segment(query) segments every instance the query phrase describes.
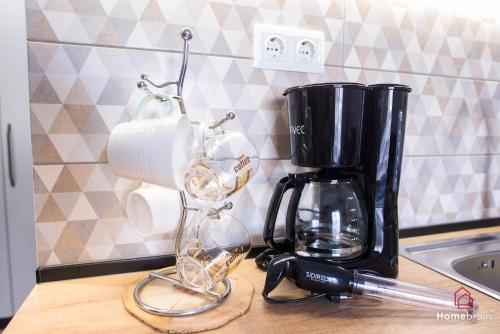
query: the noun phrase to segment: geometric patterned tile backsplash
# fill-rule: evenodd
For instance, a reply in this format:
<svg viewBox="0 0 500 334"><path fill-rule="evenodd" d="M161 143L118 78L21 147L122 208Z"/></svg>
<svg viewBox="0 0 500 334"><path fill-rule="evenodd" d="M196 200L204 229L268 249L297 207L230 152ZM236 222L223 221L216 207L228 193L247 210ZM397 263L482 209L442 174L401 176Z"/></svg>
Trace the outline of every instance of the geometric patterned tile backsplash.
<svg viewBox="0 0 500 334"><path fill-rule="evenodd" d="M406 84L413 88L409 98L404 153L411 156L445 155L500 154L500 82L412 74L395 72L346 68L344 72L344 80L349 81L356 81L366 83L378 83L389 82Z"/></svg>
<svg viewBox="0 0 500 334"><path fill-rule="evenodd" d="M401 228L436 224L447 222L475 220L500 216L500 156L459 156L437 157L407 157L403 159L403 165L398 202L400 224Z"/></svg>
<svg viewBox="0 0 500 334"><path fill-rule="evenodd" d="M131 119L143 94L135 85L141 73L148 73L158 80L177 79L182 45L179 35L180 28L188 24L194 31L184 94L187 109L192 118L203 121L218 118L231 109L238 117L227 126L247 133L260 151L260 170L249 184L231 198L235 206L232 213L248 227L255 243L260 245L263 221L275 183L285 174L297 170L290 162L287 111L282 92L286 87L325 81L356 81L370 84L388 82L407 84L413 88L409 101L402 175L399 198L400 227L404 228L500 216L500 45L500 18L471 18L462 13L445 13L411 0L259 0L253 1L185 0L91 0L83 1L27 0L28 55L38 255L40 265L54 265L173 253L174 234L162 234L141 238L131 231L125 211L125 198L139 183L115 177L108 166L106 147L110 131L117 124ZM312 74L254 69L252 57L253 24L260 22L322 30L325 34L326 73Z"/></svg>
<svg viewBox="0 0 500 334"><path fill-rule="evenodd" d="M29 63L33 154L35 163L90 162L107 162L105 150L109 133L116 124L130 120L145 93L135 86L142 73L152 73L154 77L175 80L178 73L180 55L176 53L157 52L81 46L74 46L29 42ZM184 97L190 116L194 119L205 121L220 117L229 110L235 111L238 117L227 125L245 132L256 145L262 158L289 158L289 150L286 106L282 92L289 86L326 81L342 81L342 70L331 66L322 74L311 74L255 69L252 60L213 56L191 55L184 88Z"/></svg>
<svg viewBox="0 0 500 334"><path fill-rule="evenodd" d="M256 145L262 159L289 158L289 148L286 107L282 93L285 88L295 85L326 81L356 81L368 83L393 82L407 84L414 89L410 96L405 154L413 155L487 154L500 152L500 86L497 82L346 68L327 67L325 74L311 74L255 69L251 60L222 57L193 55L190 60L190 68L187 74L184 93L188 110L194 119L207 120L219 117L229 109L235 111L238 117L230 126L246 133ZM33 154L35 163L92 162L107 162L105 150L109 133L117 123L129 121L144 93L134 86L142 72L154 73L156 77L175 77L180 55L172 53L49 44L29 42L29 51Z"/></svg>
<svg viewBox="0 0 500 334"><path fill-rule="evenodd" d="M325 32L325 46L326 62L331 65L338 65L342 63L342 51L344 0L274 1L276 0L241 1L197 0L193 1L177 0L128 0L112 1L100 0L74 1L44 0L27 0L28 39L91 44L174 50L181 50L182 42L179 37L179 32L182 27L187 25L191 26L196 37L192 42L192 51L200 53L242 57L253 57L253 24L261 22L271 24L291 25L302 28L321 30Z"/></svg>
<svg viewBox="0 0 500 334"><path fill-rule="evenodd" d="M138 187L138 183L114 177L107 164L73 164L69 165L42 165L34 167L34 172L39 258L40 265L49 265L173 253L175 234L157 234L144 239L135 234L130 228L125 211L125 199L128 192ZM468 157L404 157L399 200L400 228L419 226L446 221L461 221L500 216L500 156L472 156ZM277 181L288 172L296 172L297 168L292 165L289 160L261 160L259 171L247 186L230 198L234 202L233 215L245 224L252 236L254 245L262 244L261 234L265 215L272 192ZM282 224L284 215L280 214L277 224Z"/></svg>
<svg viewBox="0 0 500 334"><path fill-rule="evenodd" d="M395 71L499 80L500 74L500 27L497 14L494 10L491 17L474 18L462 13L453 12L452 4L444 11L424 5L419 1L381 0L346 0L344 45L345 65L350 66Z"/></svg>

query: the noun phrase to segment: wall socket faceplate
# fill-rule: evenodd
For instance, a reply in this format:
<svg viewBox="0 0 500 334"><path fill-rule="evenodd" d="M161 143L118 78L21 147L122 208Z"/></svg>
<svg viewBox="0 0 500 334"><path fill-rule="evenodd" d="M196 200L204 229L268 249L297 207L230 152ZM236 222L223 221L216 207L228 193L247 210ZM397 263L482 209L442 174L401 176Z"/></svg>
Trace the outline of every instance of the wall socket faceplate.
<svg viewBox="0 0 500 334"><path fill-rule="evenodd" d="M287 27L262 24L256 24L254 27L254 67L266 69L318 73L323 73L324 69L324 33L321 31L309 30Z"/></svg>

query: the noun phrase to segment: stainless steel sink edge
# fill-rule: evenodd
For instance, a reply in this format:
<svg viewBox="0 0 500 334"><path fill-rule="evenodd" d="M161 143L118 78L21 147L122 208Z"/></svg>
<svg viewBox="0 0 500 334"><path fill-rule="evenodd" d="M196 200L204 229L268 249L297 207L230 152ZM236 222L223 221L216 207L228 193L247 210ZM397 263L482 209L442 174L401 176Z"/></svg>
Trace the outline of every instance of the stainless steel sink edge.
<svg viewBox="0 0 500 334"><path fill-rule="evenodd" d="M478 255L490 251L500 251L500 233L484 234L467 237L454 238L416 244L400 245L400 255L412 261L446 276L451 278L456 281L471 287L500 301L500 292L476 282L458 273L452 266L452 262L472 255ZM435 254L439 254L438 258Z"/></svg>
<svg viewBox="0 0 500 334"><path fill-rule="evenodd" d="M470 246L473 244L464 242L466 240L474 240L474 245L492 242L490 241L498 239L489 234L482 234L476 236L463 238L465 237L454 238L435 241L428 242L420 244L416 244L408 245L405 249L408 254L415 254L419 252L423 252L428 251L442 249L447 249L465 246Z"/></svg>
<svg viewBox="0 0 500 334"><path fill-rule="evenodd" d="M466 285L485 294L498 300L500 300L500 295L495 291L489 288L482 285L478 284L471 280L457 273L450 267L450 272L446 272L446 271L432 265L425 264L416 259L410 254L406 252L406 248L400 251L400 255L416 263L432 270L448 277L458 282Z"/></svg>

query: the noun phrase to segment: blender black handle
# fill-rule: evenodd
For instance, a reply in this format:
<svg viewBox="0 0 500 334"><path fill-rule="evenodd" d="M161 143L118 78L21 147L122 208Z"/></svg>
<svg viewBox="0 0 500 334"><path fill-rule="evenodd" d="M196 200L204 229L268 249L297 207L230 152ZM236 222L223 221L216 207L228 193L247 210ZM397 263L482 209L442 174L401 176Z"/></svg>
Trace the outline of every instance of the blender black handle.
<svg viewBox="0 0 500 334"><path fill-rule="evenodd" d="M287 242L279 243L275 242L274 238L274 234L275 226L279 208L284 194L288 189L296 188L296 183L294 178L288 176L281 179L277 184L274 190L267 212L264 225L263 236L265 243L270 247L278 251L286 251L290 250L290 246Z"/></svg>
<svg viewBox="0 0 500 334"><path fill-rule="evenodd" d="M296 269L295 262L296 264L297 257L290 253L285 253L271 260L266 277L264 288L262 292L262 295L265 301L271 304L288 304L312 300L325 297L325 294L312 294L306 297L289 299L276 299L269 296L269 295L280 283L285 278L294 278Z"/></svg>

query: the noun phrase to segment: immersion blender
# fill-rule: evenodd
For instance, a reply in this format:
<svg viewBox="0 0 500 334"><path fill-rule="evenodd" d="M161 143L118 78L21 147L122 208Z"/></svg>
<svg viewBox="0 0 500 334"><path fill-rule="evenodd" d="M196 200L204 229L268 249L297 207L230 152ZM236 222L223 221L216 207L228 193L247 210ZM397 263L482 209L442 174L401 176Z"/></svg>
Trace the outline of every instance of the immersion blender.
<svg viewBox="0 0 500 334"><path fill-rule="evenodd" d="M471 297L466 305L460 303L460 308L456 307L454 293L398 280L380 277L369 273L361 273L355 270L349 270L334 264L326 264L303 258L297 257L289 252L275 258L270 262L264 288L262 294L265 300L270 303L287 303L322 297L333 297L346 294L361 295L383 299L387 299L397 302L420 307L452 311L465 311L473 315L478 309L478 303ZM269 293L276 288L284 277L293 279L297 287L310 291L317 294L305 298L286 300L279 300L269 297Z"/></svg>

